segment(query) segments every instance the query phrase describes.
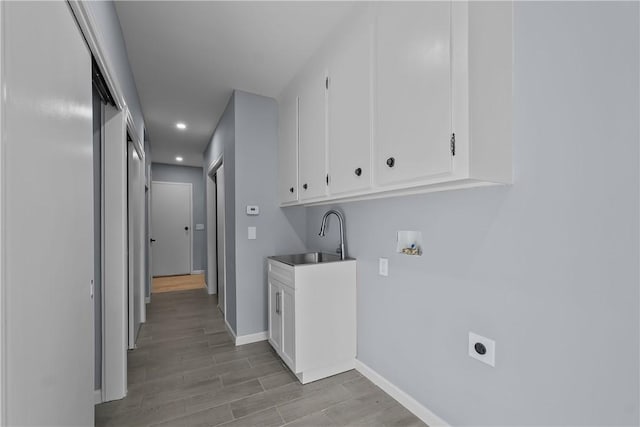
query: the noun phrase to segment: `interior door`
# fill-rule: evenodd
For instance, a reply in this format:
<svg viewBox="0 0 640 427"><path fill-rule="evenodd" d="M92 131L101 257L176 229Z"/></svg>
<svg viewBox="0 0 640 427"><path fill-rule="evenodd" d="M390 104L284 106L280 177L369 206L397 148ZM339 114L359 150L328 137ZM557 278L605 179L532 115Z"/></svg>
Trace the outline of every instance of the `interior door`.
<svg viewBox="0 0 640 427"><path fill-rule="evenodd" d="M191 184L187 183L158 182L154 181L152 185L153 196L152 201L152 236L155 241L152 245L153 271L153 276L160 276L183 275L191 273L191 210L192 191Z"/></svg>
<svg viewBox="0 0 640 427"><path fill-rule="evenodd" d="M225 230L225 207L224 166L221 166L216 172L216 199L217 245L217 264L218 302L218 306L222 313L226 313L226 268L225 261L226 257Z"/></svg>
<svg viewBox="0 0 640 427"><path fill-rule="evenodd" d="M5 343L3 409L6 425L94 425L94 329L91 284L94 275L92 117L91 57L67 3L68 2L2 2L2 52L3 94L1 99L3 114L2 152L3 268Z"/></svg>

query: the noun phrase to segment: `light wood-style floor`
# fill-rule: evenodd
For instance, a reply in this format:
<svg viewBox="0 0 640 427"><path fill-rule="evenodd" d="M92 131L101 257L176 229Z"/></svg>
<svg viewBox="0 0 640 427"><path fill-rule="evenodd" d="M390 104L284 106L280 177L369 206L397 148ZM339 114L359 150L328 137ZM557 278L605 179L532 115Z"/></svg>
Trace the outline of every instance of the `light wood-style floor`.
<svg viewBox="0 0 640 427"><path fill-rule="evenodd" d="M236 347L225 330L224 321L217 307L216 297L208 295L204 289L155 294L147 309L147 323L142 326L136 349L128 353L128 396L124 399L96 406L96 426L146 426L153 425L176 426L341 426L350 425L373 426L425 426L422 422L380 389L354 370L302 386L280 360L266 341Z"/></svg>
<svg viewBox="0 0 640 427"><path fill-rule="evenodd" d="M170 276L158 277L154 277L153 282L152 293L158 293L180 291L198 289L206 287L205 283L204 274L196 274L192 275Z"/></svg>

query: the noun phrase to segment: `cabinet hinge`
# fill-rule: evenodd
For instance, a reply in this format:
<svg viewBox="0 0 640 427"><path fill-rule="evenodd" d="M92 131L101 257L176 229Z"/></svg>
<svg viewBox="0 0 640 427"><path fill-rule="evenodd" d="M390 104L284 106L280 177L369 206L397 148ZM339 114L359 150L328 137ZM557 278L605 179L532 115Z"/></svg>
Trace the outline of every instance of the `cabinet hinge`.
<svg viewBox="0 0 640 427"><path fill-rule="evenodd" d="M325 85L326 89L328 89L329 83L329 79L327 76L325 79Z"/></svg>
<svg viewBox="0 0 640 427"><path fill-rule="evenodd" d="M326 183L328 187L329 184L329 174L327 174L326 177Z"/></svg>
<svg viewBox="0 0 640 427"><path fill-rule="evenodd" d="M450 145L451 155L454 156L455 156L456 146L455 133L452 133L451 136L450 141Z"/></svg>

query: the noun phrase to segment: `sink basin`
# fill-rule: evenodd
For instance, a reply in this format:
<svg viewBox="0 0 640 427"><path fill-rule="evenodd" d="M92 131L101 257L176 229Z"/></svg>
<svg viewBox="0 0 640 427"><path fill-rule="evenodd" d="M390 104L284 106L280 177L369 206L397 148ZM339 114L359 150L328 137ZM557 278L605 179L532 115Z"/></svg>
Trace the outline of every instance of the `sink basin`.
<svg viewBox="0 0 640 427"><path fill-rule="evenodd" d="M298 265L337 262L341 261L340 256L336 254L325 253L321 252L313 252L311 253L296 254L288 255L272 256L268 258L293 266ZM345 259L350 261L350 258Z"/></svg>

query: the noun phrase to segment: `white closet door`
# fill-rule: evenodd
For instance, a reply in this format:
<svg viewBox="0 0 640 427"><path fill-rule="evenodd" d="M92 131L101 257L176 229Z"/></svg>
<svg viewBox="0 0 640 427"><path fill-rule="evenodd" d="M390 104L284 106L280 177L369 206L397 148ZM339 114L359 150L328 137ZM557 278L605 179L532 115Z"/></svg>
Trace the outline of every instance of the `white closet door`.
<svg viewBox="0 0 640 427"><path fill-rule="evenodd" d="M5 93L2 103L4 118L2 165L4 222L3 250L4 254L3 276L6 342L5 363L5 413L7 425L94 425L94 329L91 284L93 277L93 219L92 100L91 57L67 3L57 2L3 2L2 30L2 60Z"/></svg>

